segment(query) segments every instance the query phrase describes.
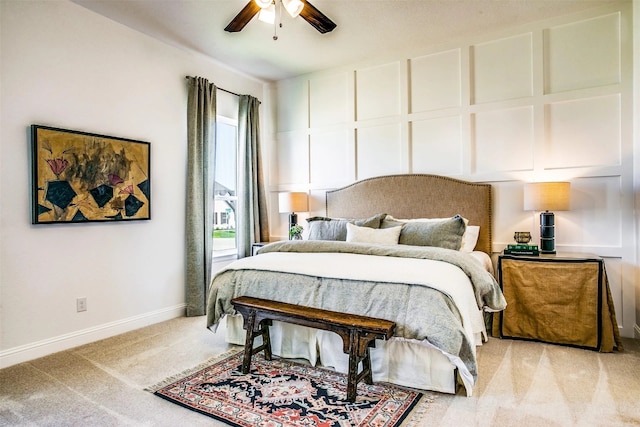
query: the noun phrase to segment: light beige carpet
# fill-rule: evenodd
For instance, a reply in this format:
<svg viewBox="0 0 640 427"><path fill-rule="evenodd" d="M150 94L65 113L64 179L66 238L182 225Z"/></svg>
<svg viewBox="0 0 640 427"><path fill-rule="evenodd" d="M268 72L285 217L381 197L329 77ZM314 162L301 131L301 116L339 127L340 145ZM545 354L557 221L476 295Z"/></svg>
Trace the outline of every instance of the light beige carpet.
<svg viewBox="0 0 640 427"><path fill-rule="evenodd" d="M215 334L205 328L205 318L180 318L32 361L0 370L0 426L201 426L224 425L204 416L165 401L144 390L148 386L230 349L224 341L224 327ZM607 354L546 344L492 338L478 350L480 376L472 397L427 392L429 403L419 425L452 426L640 426L640 340L624 339L625 352Z"/></svg>

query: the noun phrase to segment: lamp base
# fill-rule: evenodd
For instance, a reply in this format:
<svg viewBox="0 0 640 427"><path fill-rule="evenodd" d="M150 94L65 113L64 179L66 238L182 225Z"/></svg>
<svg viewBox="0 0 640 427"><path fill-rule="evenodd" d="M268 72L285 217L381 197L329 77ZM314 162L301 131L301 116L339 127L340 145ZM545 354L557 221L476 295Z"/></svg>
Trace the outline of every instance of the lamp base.
<svg viewBox="0 0 640 427"><path fill-rule="evenodd" d="M297 225L297 214L293 212L289 214L289 221L288 236L289 240L292 240L291 231L291 230L294 225Z"/></svg>
<svg viewBox="0 0 640 427"><path fill-rule="evenodd" d="M552 212L545 211L540 214L540 253L545 254L555 254L555 229L554 224L555 220L554 215Z"/></svg>

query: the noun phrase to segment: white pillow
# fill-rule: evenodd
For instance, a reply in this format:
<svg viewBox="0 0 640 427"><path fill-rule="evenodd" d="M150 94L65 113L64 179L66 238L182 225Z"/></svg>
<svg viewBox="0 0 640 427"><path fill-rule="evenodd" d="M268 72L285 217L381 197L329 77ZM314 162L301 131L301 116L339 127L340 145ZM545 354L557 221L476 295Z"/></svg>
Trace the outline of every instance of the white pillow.
<svg viewBox="0 0 640 427"><path fill-rule="evenodd" d="M474 251L476 245L479 237L480 226L470 226L468 225L464 234L460 251L469 253Z"/></svg>
<svg viewBox="0 0 640 427"><path fill-rule="evenodd" d="M484 252L478 251L473 251L468 253L470 257L478 261L487 271L493 275L494 274L494 270L492 261L488 254Z"/></svg>
<svg viewBox="0 0 640 427"><path fill-rule="evenodd" d="M367 227L361 227L347 222L347 234L346 241L348 242L393 245L397 245L402 227L403 226L399 226L383 229L375 229Z"/></svg>

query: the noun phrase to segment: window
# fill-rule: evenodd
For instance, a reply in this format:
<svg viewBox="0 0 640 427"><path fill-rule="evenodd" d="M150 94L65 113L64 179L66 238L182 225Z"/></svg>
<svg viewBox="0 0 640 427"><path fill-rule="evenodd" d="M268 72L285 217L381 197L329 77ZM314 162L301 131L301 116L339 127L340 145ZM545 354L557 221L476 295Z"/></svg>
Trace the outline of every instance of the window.
<svg viewBox="0 0 640 427"><path fill-rule="evenodd" d="M236 236L237 202L237 120L217 115L216 138L216 145L214 201L214 220L213 243L214 258L236 255L237 251Z"/></svg>

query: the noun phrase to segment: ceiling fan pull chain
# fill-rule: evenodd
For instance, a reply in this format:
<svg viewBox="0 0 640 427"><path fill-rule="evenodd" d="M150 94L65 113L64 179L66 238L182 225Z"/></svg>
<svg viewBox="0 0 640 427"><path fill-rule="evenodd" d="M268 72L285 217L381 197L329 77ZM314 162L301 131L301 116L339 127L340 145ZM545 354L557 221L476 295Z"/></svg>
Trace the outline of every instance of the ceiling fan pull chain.
<svg viewBox="0 0 640 427"><path fill-rule="evenodd" d="M281 19L282 13L282 4L281 0L274 0L274 3L278 3L276 5L277 9L276 14L278 15L276 20L275 18L274 21L274 32L273 39L274 41L278 40L277 30L278 26L282 27Z"/></svg>
<svg viewBox="0 0 640 427"><path fill-rule="evenodd" d="M278 40L278 22L279 18L277 16L273 21L273 40ZM276 9L280 9L280 4L278 0L274 0L274 5ZM274 14L278 15L278 10L276 10Z"/></svg>

